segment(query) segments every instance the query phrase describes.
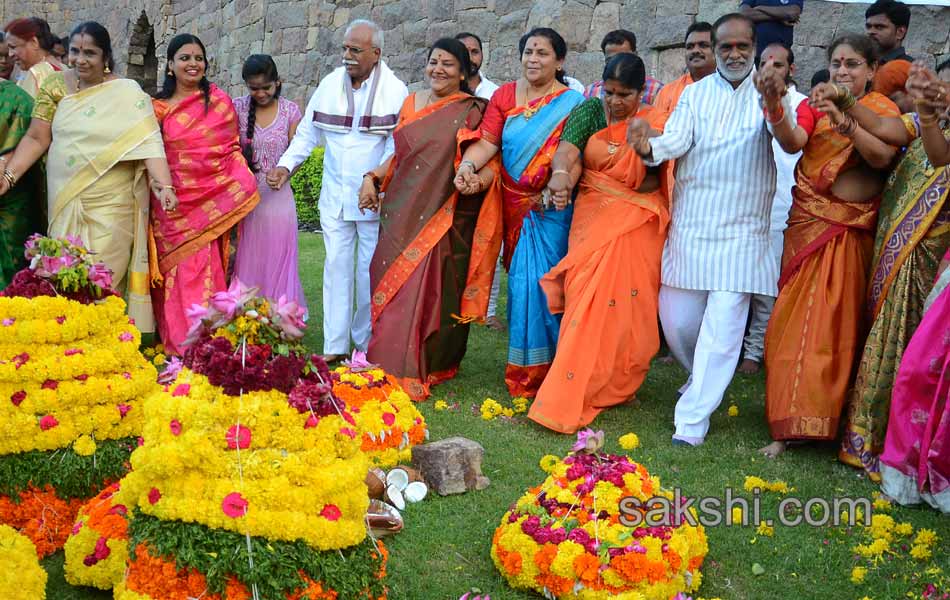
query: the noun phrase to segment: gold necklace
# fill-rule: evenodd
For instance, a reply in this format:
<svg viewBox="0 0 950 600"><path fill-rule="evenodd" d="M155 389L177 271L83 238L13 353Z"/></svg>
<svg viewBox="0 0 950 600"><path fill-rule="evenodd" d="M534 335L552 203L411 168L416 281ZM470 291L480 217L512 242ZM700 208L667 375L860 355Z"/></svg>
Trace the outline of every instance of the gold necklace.
<svg viewBox="0 0 950 600"><path fill-rule="evenodd" d="M610 140L611 117L610 111L608 106L604 102L604 107L607 124L606 134L608 147L607 151L609 155L614 155L617 151L622 142L614 142Z"/></svg>
<svg viewBox="0 0 950 600"><path fill-rule="evenodd" d="M542 107L542 103L538 102L535 106L528 106L529 102L528 95L528 88L525 91L525 108L522 114L526 120L530 120ZM552 82L551 86L547 94L542 95L540 98L536 99L537 100L553 93L557 82L556 77Z"/></svg>

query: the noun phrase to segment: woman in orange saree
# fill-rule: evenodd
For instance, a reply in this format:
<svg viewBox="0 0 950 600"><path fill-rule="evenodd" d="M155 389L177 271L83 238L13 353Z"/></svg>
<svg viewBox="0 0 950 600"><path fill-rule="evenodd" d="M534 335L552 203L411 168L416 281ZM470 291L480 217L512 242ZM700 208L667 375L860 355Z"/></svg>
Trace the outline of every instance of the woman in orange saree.
<svg viewBox="0 0 950 600"><path fill-rule="evenodd" d="M574 109L565 125L554 161L550 187L558 207L567 203L576 180L572 175L583 154L583 169L570 230L567 254L541 281L551 313L563 313L556 356L527 417L560 433L572 433L593 421L601 410L630 400L646 377L651 360L660 346L657 317L661 258L669 218L668 203L671 191L669 169L647 168L637 153L624 142L628 119L638 117L647 120L654 130L662 131L666 113L639 102L646 75L642 60L634 54L618 54L607 63L603 76L604 98L591 98Z"/></svg>
<svg viewBox="0 0 950 600"><path fill-rule="evenodd" d="M800 108L796 119L787 118L775 101L781 98L780 90L765 90L767 120L785 151L805 150L796 170L796 184L786 233L779 292L766 335L766 416L774 442L761 450L770 457L785 450L787 440L832 440L837 437L840 418L866 332L866 294L880 194L896 150L864 130L840 109L856 102L882 116L899 116L897 105L878 93L866 93L877 62L869 38L850 34L835 41L829 49L830 70L838 101L827 100ZM766 67L759 76L767 80L772 73Z"/></svg>
<svg viewBox="0 0 950 600"><path fill-rule="evenodd" d="M539 280L566 254L572 207L556 212L545 199L545 190L551 174L551 162L570 111L584 100L583 95L568 88L563 82L563 64L567 51L566 41L550 28L536 28L524 35L519 43L524 71L523 77L500 87L492 97L481 124L481 139L466 150L457 172L456 185L463 186L500 151L504 233L504 264L508 271L508 354L505 375L506 386L513 397L534 397L553 361L560 327L560 316L550 314Z"/></svg>
<svg viewBox="0 0 950 600"><path fill-rule="evenodd" d="M190 324L186 311L196 304L206 306L214 293L225 290L229 231L260 202L255 179L242 154L239 139L238 118L229 96L205 78L205 50L199 39L189 34L180 34L170 41L168 51L168 75L153 105L162 130L165 151L179 203L175 211L165 211L153 196L151 207L151 230L155 249L150 252L153 300L158 330L168 354L181 355Z"/></svg>
<svg viewBox="0 0 950 600"><path fill-rule="evenodd" d="M379 238L370 268L372 288L372 332L367 357L395 376L414 401L428 398L431 386L454 377L465 354L470 322L484 318L501 239L501 197L491 167L482 168L480 187L490 193L460 194L452 182L463 148L475 140L487 102L470 94L464 78L469 71L469 54L463 43L451 38L442 38L431 46L426 72L431 89L411 94L404 102L394 135L395 151L393 157L366 175L360 194L360 207L381 211ZM384 197L381 203L376 185L381 180Z"/></svg>

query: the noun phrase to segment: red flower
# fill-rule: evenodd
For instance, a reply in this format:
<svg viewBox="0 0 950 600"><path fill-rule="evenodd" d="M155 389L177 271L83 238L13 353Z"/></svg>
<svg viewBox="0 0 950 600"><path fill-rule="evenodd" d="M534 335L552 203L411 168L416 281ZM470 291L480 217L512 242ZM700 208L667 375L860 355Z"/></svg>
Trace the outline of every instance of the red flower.
<svg viewBox="0 0 950 600"><path fill-rule="evenodd" d="M45 389L56 390L58 387L58 381L49 379L44 381L44 382L40 388Z"/></svg>
<svg viewBox="0 0 950 600"><path fill-rule="evenodd" d="M169 426L171 433L176 436L180 435L182 428L180 421L176 419L170 420Z"/></svg>
<svg viewBox="0 0 950 600"><path fill-rule="evenodd" d="M224 497L222 504L222 509L225 514L232 518L238 518L247 514L248 502L242 497L240 493L234 492Z"/></svg>
<svg viewBox="0 0 950 600"><path fill-rule="evenodd" d="M71 356L76 355L83 354L83 350L78 348L69 348L71 349L66 349L64 352L65 356Z"/></svg>
<svg viewBox="0 0 950 600"><path fill-rule="evenodd" d="M20 390L11 395L11 401L14 406L19 406L22 402L27 397L27 393L23 390Z"/></svg>
<svg viewBox="0 0 950 600"><path fill-rule="evenodd" d="M356 426L356 422L354 418L349 412L344 410L343 412L342 410L342 415L345 420L352 425ZM385 417L384 415L384 419L385 421Z"/></svg>
<svg viewBox="0 0 950 600"><path fill-rule="evenodd" d="M30 360L30 355L26 352L20 354L13 357L12 360L15 364L17 370Z"/></svg>
<svg viewBox="0 0 950 600"><path fill-rule="evenodd" d="M83 525L83 521L79 520L77 520L74 524L72 529L71 531L71 535L75 535L78 534L81 529Z"/></svg>
<svg viewBox="0 0 950 600"><path fill-rule="evenodd" d="M132 333L127 331L124 332L120 334L118 339L122 342L129 342L133 341L134 337Z"/></svg>
<svg viewBox="0 0 950 600"><path fill-rule="evenodd" d="M227 444L229 449L234 449L238 448L242 449L246 449L250 446L251 440L251 430L243 425L235 425L230 427L226 435Z"/></svg>
<svg viewBox="0 0 950 600"><path fill-rule="evenodd" d="M67 319L66 316L60 316L56 318L57 323L61 325L65 323Z"/></svg>
<svg viewBox="0 0 950 600"><path fill-rule="evenodd" d="M39 424L40 428L44 431L51 429L55 427L59 424L57 419L52 415L45 415L40 419Z"/></svg>
<svg viewBox="0 0 950 600"><path fill-rule="evenodd" d="M137 446L140 447L144 445L144 438L140 436L137 439Z"/></svg>
<svg viewBox="0 0 950 600"><path fill-rule="evenodd" d="M190 392L190 384L180 384L175 387L172 393L173 397L187 396Z"/></svg>
<svg viewBox="0 0 950 600"><path fill-rule="evenodd" d="M123 516L127 515L127 507L121 504L117 504L111 508L108 512L108 514L117 514Z"/></svg>
<svg viewBox="0 0 950 600"><path fill-rule="evenodd" d="M128 372L124 372L123 371L122 376L128 380L130 380L132 377L130 373Z"/></svg>
<svg viewBox="0 0 950 600"><path fill-rule="evenodd" d="M331 504L326 504L323 508L320 514L325 518L330 521L335 521L339 520L342 514L339 508L335 505Z"/></svg>
<svg viewBox="0 0 950 600"><path fill-rule="evenodd" d="M119 404L115 406L118 410L121 418L124 418L127 414L132 408L129 404Z"/></svg>
<svg viewBox="0 0 950 600"><path fill-rule="evenodd" d="M108 557L111 553L110 549L107 545L107 539L104 537L100 537L97 541L95 546L94 555L98 560L102 560Z"/></svg>
<svg viewBox="0 0 950 600"><path fill-rule="evenodd" d="M396 418L393 413L386 412L382 414L382 419L384 423L388 426L392 426L394 423Z"/></svg>
<svg viewBox="0 0 950 600"><path fill-rule="evenodd" d="M87 374L80 374L82 375L75 376L74 379L78 381L82 382L86 381L89 377L89 375Z"/></svg>
<svg viewBox="0 0 950 600"><path fill-rule="evenodd" d="M320 419L315 415L310 415L305 423L304 428L307 429L315 427L319 424Z"/></svg>
<svg viewBox="0 0 950 600"><path fill-rule="evenodd" d="M161 497L161 493L158 489L153 487L150 491L148 495L148 500L151 505L155 504L159 501Z"/></svg>
<svg viewBox="0 0 950 600"><path fill-rule="evenodd" d="M351 439L355 439L357 437L357 433L353 430L348 428L340 428L339 432L342 434L349 436Z"/></svg>

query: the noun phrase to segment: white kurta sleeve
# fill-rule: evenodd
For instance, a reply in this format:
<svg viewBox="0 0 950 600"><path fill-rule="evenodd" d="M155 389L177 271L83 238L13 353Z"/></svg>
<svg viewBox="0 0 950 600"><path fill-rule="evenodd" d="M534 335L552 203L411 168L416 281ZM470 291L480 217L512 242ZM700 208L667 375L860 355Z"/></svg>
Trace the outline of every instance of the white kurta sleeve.
<svg viewBox="0 0 950 600"><path fill-rule="evenodd" d="M290 144L278 162L277 166L286 168L291 172L310 156L314 148L324 143L322 132L313 123L313 114L316 107L319 87L309 101L301 122Z"/></svg>
<svg viewBox="0 0 950 600"><path fill-rule="evenodd" d="M693 134L695 123L695 119L690 101L690 88L688 87L683 93L667 122L662 135L651 139L652 155L650 159L643 161L650 166L655 166L665 161L680 158L691 148L693 141Z"/></svg>

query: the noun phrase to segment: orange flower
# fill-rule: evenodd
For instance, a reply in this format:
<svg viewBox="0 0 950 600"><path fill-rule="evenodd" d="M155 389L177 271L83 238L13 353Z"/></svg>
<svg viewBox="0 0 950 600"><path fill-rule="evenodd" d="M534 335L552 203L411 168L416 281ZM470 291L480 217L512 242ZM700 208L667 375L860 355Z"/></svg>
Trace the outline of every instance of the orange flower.
<svg viewBox="0 0 950 600"><path fill-rule="evenodd" d="M534 556L534 561L542 574L550 572L550 567L558 553L557 546L551 543L546 543L541 548Z"/></svg>
<svg viewBox="0 0 950 600"><path fill-rule="evenodd" d="M43 488L30 487L21 493L17 503L8 496L0 496L0 523L8 525L30 538L37 547L37 553L40 558L47 556L62 548L70 533L77 514L86 499L78 498L66 500L58 498L50 485Z"/></svg>
<svg viewBox="0 0 950 600"><path fill-rule="evenodd" d="M522 569L522 556L517 552L505 552L505 557L498 556L502 561L503 567L507 570L510 575L515 576L521 573Z"/></svg>
<svg viewBox="0 0 950 600"><path fill-rule="evenodd" d="M550 573L543 575L539 575L536 579L537 583L542 586L547 588L553 596L558 597L565 595L572 592L574 585L573 581Z"/></svg>
<svg viewBox="0 0 950 600"><path fill-rule="evenodd" d="M592 584L600 579L600 562L598 558L588 553L584 553L574 559L573 566L579 580L584 583L587 587L592 587Z"/></svg>

